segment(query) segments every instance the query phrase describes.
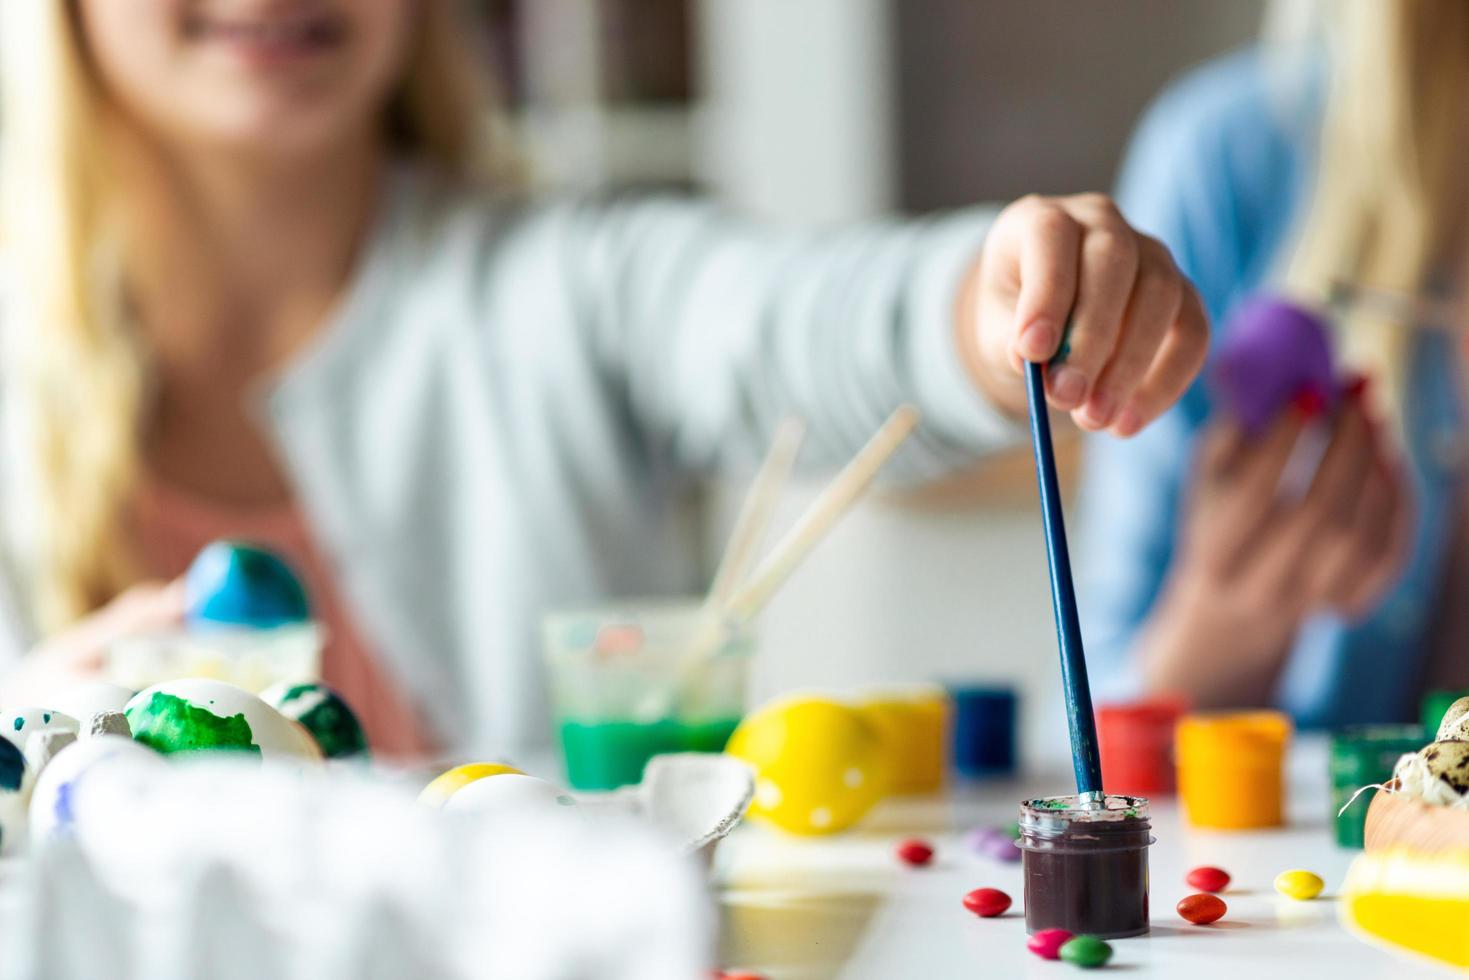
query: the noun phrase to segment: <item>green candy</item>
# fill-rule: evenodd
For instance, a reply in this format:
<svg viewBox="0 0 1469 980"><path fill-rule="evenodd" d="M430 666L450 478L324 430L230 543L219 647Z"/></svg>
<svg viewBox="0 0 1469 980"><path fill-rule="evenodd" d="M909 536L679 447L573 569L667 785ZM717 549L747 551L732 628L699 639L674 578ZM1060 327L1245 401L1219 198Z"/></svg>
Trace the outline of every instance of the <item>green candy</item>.
<svg viewBox="0 0 1469 980"><path fill-rule="evenodd" d="M1095 937L1083 935L1073 938L1060 947L1059 954L1061 959L1076 966L1088 969L1101 967L1109 961L1112 955L1112 948L1108 943Z"/></svg>

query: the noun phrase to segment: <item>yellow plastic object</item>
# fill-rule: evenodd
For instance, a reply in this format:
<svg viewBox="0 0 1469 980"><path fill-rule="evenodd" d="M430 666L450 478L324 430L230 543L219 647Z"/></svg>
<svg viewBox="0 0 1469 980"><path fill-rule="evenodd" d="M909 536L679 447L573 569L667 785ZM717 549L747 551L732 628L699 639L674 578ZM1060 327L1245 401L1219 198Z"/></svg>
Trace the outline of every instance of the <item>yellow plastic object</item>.
<svg viewBox="0 0 1469 980"><path fill-rule="evenodd" d="M888 791L897 794L926 794L939 792L943 787L946 768L946 745L950 711L949 698L942 688L918 688L875 691L862 698L857 707L874 727L883 743L888 777Z"/></svg>
<svg viewBox="0 0 1469 980"><path fill-rule="evenodd" d="M506 774L525 775L520 770L506 765L489 763L471 763L458 766L444 772L429 783L421 792L418 798L419 803L437 808L442 807L453 794L468 784L487 777Z"/></svg>
<svg viewBox="0 0 1469 980"><path fill-rule="evenodd" d="M1288 717L1276 711L1189 714L1180 720L1177 730L1178 790L1188 821L1196 827L1219 829L1247 829L1280 826L1284 819L1284 755L1293 728Z"/></svg>
<svg viewBox="0 0 1469 980"><path fill-rule="evenodd" d="M1277 892L1287 897L1300 901L1304 901L1316 898L1324 889L1324 882L1318 875L1303 869L1295 869L1281 872L1274 880L1274 887Z"/></svg>
<svg viewBox="0 0 1469 980"><path fill-rule="evenodd" d="M757 771L756 792L750 815L792 833L814 835L838 832L855 824L881 797L886 789L885 752L877 730L858 708L825 698L805 697L775 701L747 717L732 735L726 752L751 764Z"/></svg>
<svg viewBox="0 0 1469 980"><path fill-rule="evenodd" d="M1397 849L1362 854L1353 863L1344 882L1340 912L1342 923L1365 940L1397 950L1414 953L1461 968L1469 968L1469 930L1464 927L1469 918L1469 851L1426 853Z"/></svg>

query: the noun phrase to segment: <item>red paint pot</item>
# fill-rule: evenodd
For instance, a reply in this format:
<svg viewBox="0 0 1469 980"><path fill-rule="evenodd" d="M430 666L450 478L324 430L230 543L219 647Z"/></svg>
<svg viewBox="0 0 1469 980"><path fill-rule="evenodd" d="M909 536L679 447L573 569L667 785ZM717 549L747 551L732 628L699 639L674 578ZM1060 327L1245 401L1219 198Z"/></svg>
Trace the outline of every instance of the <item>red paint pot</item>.
<svg viewBox="0 0 1469 980"><path fill-rule="evenodd" d="M1103 705L1095 711L1104 787L1108 793L1155 798L1174 794L1176 790L1174 752L1174 734L1177 721L1189 708L1183 698L1159 697L1131 703Z"/></svg>

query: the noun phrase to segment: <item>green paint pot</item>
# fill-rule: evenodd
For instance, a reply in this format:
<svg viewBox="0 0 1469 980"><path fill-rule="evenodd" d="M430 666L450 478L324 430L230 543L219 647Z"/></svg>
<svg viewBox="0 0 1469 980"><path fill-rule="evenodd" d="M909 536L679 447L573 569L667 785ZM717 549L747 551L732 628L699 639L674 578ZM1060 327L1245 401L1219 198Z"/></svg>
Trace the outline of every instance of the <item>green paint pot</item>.
<svg viewBox="0 0 1469 980"><path fill-rule="evenodd" d="M1329 758L1331 813L1338 845L1345 848L1363 848L1366 812L1376 790L1363 792L1353 800L1353 796L1362 787L1385 782L1392 777L1394 766L1402 755L1417 752L1426 742L1425 730L1415 725L1373 725L1348 727L1332 733Z"/></svg>

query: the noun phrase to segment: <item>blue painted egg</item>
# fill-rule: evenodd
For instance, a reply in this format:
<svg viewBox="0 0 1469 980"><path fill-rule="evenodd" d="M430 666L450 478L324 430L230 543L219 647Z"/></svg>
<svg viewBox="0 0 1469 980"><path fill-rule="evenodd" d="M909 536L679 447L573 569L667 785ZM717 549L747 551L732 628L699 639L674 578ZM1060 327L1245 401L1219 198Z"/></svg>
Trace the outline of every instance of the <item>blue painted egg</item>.
<svg viewBox="0 0 1469 980"><path fill-rule="evenodd" d="M206 546L193 561L185 576L186 617L191 624L237 626L265 629L309 621L310 611L305 591L296 575L285 561L265 549L238 541L217 541Z"/></svg>

